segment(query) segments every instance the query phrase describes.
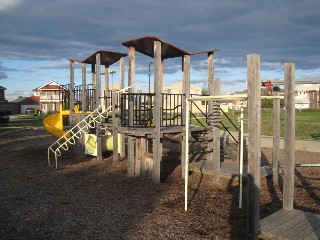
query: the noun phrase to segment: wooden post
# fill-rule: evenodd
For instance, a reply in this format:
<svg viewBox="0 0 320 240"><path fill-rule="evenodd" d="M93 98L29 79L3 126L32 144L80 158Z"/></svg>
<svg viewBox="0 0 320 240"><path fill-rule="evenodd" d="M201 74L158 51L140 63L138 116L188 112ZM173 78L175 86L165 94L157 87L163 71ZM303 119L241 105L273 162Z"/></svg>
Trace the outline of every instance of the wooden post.
<svg viewBox="0 0 320 240"><path fill-rule="evenodd" d="M129 47L128 52L129 61L128 82L128 86L131 86L130 90L129 88L129 93L134 93L135 89L135 48L133 47ZM135 150L134 137L130 136L128 136L128 176L131 177L135 176ZM133 126L133 113L134 103L132 97L131 99L130 97L128 107L129 105L129 126Z"/></svg>
<svg viewBox="0 0 320 240"><path fill-rule="evenodd" d="M213 109L212 114L213 114L212 118L213 122L212 121L213 147L213 152L212 150L213 156L213 182L218 185L220 178L219 176L220 172L220 106L219 102L216 101L212 103L213 105ZM216 96L220 95L220 79L214 79L213 90L213 95Z"/></svg>
<svg viewBox="0 0 320 240"><path fill-rule="evenodd" d="M280 100L279 98L275 98L274 100L273 98L273 140L272 157L273 175L273 179L277 181L278 180L279 170L280 147ZM277 97L278 96L280 96L280 90L278 86L273 87L273 95Z"/></svg>
<svg viewBox="0 0 320 240"><path fill-rule="evenodd" d="M75 103L74 86L74 61L72 61L70 60L70 91L69 95L70 94L70 125L73 126L74 126L74 107Z"/></svg>
<svg viewBox="0 0 320 240"><path fill-rule="evenodd" d="M153 162L154 160L153 169L153 182L158 183L160 183L161 159L162 160L161 141L160 143L161 134L160 129L161 131L161 121L162 111L161 104L162 106L161 85L162 85L161 78L162 80L161 73L161 42L155 40L154 45L154 87L155 91L154 108L155 126L154 130L153 151Z"/></svg>
<svg viewBox="0 0 320 240"><path fill-rule="evenodd" d="M100 53L97 53L96 56L96 104L95 108L98 108L101 104L101 64ZM97 160L102 160L102 144L100 131L99 127L100 126L96 127L97 145Z"/></svg>
<svg viewBox="0 0 320 240"><path fill-rule="evenodd" d="M248 239L257 239L256 231L259 226L260 216L260 176L261 154L261 99L260 66L260 55L256 54L247 55L247 73L248 95L248 126L250 126L248 130L248 188L247 192L248 197L247 214L247 227Z"/></svg>
<svg viewBox="0 0 320 240"><path fill-rule="evenodd" d="M87 102L86 97L86 64L84 63L82 63L82 100L81 98L82 104L82 110L81 108L83 116L85 116L85 113L87 109L86 102Z"/></svg>
<svg viewBox="0 0 320 240"><path fill-rule="evenodd" d="M120 89L122 89L124 88L124 84L125 68L125 59L126 58L122 57L120 59ZM120 157L122 157L122 159L125 155L125 134L121 134L121 138Z"/></svg>
<svg viewBox="0 0 320 240"><path fill-rule="evenodd" d="M95 68L95 64L91 64L91 87L92 89L96 89L96 83L95 79L96 77ZM97 93L98 92L94 91L94 96L91 96L90 98L89 107L91 111L95 109L96 103L96 97L95 97Z"/></svg>
<svg viewBox="0 0 320 240"><path fill-rule="evenodd" d="M285 63L284 66L284 71L285 93L285 152L284 173L283 196L283 208L287 210L293 210L294 190L294 185L295 153L295 63Z"/></svg>
<svg viewBox="0 0 320 240"><path fill-rule="evenodd" d="M101 96L101 66L100 53L97 53L96 56L96 104L95 108L98 108L101 104L100 98Z"/></svg>
<svg viewBox="0 0 320 240"><path fill-rule="evenodd" d="M119 149L118 142L118 119L116 116L116 103L117 97L116 90L112 90L112 125L113 125L112 129L113 133L112 132L113 140L113 163L117 164L118 162L118 147Z"/></svg>
<svg viewBox="0 0 320 240"><path fill-rule="evenodd" d="M190 98L190 56L188 55L184 55L183 58L183 67L182 65L183 73L183 77L182 75L183 80L182 83L183 87L183 91L185 95L185 98L182 103L183 108L182 109L182 116L186 116L185 112L186 110L186 103L185 99L186 99ZM186 144L190 144L186 142L187 138L186 136L185 125L189 123L189 119L184 119L182 118L181 120L184 125L183 131L182 133L183 137L182 138L181 157L182 177L183 178L185 178L185 170L184 172L186 161L186 155L185 157L186 151Z"/></svg>
<svg viewBox="0 0 320 240"><path fill-rule="evenodd" d="M108 108L110 105L110 99L106 97L108 97L109 92L110 88L109 81L109 66L105 65L105 71L104 88L104 94L103 99L104 99L103 103L105 108ZM109 95L111 98L112 96L112 94Z"/></svg>

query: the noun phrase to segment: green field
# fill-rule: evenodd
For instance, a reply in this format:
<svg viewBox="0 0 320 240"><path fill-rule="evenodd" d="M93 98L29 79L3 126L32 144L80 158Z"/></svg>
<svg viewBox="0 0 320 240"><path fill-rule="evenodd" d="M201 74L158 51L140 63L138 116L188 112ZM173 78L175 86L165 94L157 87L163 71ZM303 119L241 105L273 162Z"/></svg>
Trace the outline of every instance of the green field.
<svg viewBox="0 0 320 240"><path fill-rule="evenodd" d="M296 110L296 139L307 139L320 140L320 110ZM261 127L262 135L272 136L273 132L272 115L272 109L262 109L261 112L262 125ZM240 111L229 110L227 114L230 119L238 126L238 116L240 116ZM224 125L228 128L228 130L232 132L237 131L225 116L221 116L221 120ZM281 122L280 133L281 137L284 137L284 124L285 114L283 110L281 110L281 116L280 120ZM244 114L244 132L248 132L247 119L247 112L245 109ZM193 120L192 123L198 125L198 123ZM200 120L204 123L204 118Z"/></svg>
<svg viewBox="0 0 320 240"><path fill-rule="evenodd" d="M307 139L320 140L320 110L296 110L296 139ZM18 120L12 121L8 123L0 123L0 133L10 131L26 129L26 128L43 126L43 119L47 116L43 115L22 115ZM270 136L273 134L272 115L272 109L262 109L261 114L262 112L261 120L262 118L262 135L266 135ZM239 125L237 120L240 115L240 111L229 110L227 114L230 119L237 125ZM225 116L222 115L221 118L222 123L229 129L227 130L234 132L236 130L228 120ZM281 110L281 132L280 134L283 138L284 134L284 112L285 111ZM247 132L247 112L245 109L244 114L244 131ZM199 125L198 121L192 120L192 124ZM205 125L204 118L198 119Z"/></svg>

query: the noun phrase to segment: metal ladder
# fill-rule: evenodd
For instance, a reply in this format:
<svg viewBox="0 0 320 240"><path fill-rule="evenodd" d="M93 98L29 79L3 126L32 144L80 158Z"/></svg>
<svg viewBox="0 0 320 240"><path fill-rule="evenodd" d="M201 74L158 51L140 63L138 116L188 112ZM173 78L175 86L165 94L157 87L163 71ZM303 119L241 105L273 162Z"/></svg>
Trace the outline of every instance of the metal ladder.
<svg viewBox="0 0 320 240"><path fill-rule="evenodd" d="M48 163L49 167L51 164L50 157L50 153L54 153L55 159L56 168L58 167L58 163L57 158L61 156L61 150L63 150L68 151L69 147L69 145L75 145L77 139L81 139L84 133L88 133L89 129L91 128L95 128L97 123L101 123L103 119L108 117L108 116L111 112L112 107L106 108L104 111L100 105L98 108L88 115L77 124L68 131L48 148Z"/></svg>

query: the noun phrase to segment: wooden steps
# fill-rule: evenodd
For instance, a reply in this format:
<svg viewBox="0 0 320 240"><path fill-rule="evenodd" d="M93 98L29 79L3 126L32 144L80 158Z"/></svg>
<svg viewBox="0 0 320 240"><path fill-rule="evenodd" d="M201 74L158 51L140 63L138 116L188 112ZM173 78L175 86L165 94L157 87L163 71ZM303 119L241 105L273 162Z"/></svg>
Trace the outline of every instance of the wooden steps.
<svg viewBox="0 0 320 240"><path fill-rule="evenodd" d="M227 161L229 162L221 162L220 177L231 179L231 178L239 176L239 163L237 162L231 162ZM200 172L204 174L212 175L212 161L201 160L196 162L189 163L189 170L192 171L196 172ZM261 177L264 177L272 174L272 168L268 166L264 166L262 167L261 168L261 174L260 172ZM246 178L247 176L247 165L244 165L243 173L243 177Z"/></svg>

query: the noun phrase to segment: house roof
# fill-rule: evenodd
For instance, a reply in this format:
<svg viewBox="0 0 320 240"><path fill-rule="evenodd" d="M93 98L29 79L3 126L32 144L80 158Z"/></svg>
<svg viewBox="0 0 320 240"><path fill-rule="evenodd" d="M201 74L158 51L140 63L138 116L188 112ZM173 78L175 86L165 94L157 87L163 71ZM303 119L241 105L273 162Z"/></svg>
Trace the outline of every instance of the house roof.
<svg viewBox="0 0 320 240"><path fill-rule="evenodd" d="M40 103L40 96L32 96L27 98L26 98L19 102L22 105L39 105Z"/></svg>
<svg viewBox="0 0 320 240"><path fill-rule="evenodd" d="M51 81L43 85L32 90L32 91L45 90L59 90L62 86L58 83L54 81Z"/></svg>
<svg viewBox="0 0 320 240"><path fill-rule="evenodd" d="M300 92L316 91L319 91L320 87L320 84L296 84L295 89L295 91Z"/></svg>
<svg viewBox="0 0 320 240"><path fill-rule="evenodd" d="M123 42L122 45L123 45L127 47L135 47L136 51L137 51L146 55L150 57L154 58L154 41L160 41L161 43L161 58L164 59L178 57L185 55L189 55L191 54L169 43L165 42L165 41L154 36L147 36L139 38Z"/></svg>
<svg viewBox="0 0 320 240"><path fill-rule="evenodd" d="M104 65L109 66L118 61L123 57L127 56L127 54L118 52L114 52L105 50L98 50L92 54L87 58L80 62L90 64L96 64L96 54L99 53L100 53L100 61L101 65Z"/></svg>

